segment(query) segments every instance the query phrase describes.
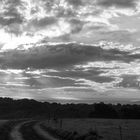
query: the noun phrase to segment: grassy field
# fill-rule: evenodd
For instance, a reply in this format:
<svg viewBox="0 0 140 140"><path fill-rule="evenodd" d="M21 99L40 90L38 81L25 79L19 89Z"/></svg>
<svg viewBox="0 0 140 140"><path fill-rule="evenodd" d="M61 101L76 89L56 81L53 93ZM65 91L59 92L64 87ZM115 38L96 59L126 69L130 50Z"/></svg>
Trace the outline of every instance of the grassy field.
<svg viewBox="0 0 140 140"><path fill-rule="evenodd" d="M112 119L114 120L108 119L63 119L62 124L62 129L70 131L76 131L81 134L87 133L89 130L90 129L97 130L100 135L104 137L103 140L140 140L140 120L118 120ZM50 125L54 127L60 128L60 123L56 123L52 121L50 121L49 124ZM44 122L46 123L47 126L48 124L48 122Z"/></svg>
<svg viewBox="0 0 140 140"><path fill-rule="evenodd" d="M0 126L7 122L7 120L0 120Z"/></svg>
<svg viewBox="0 0 140 140"><path fill-rule="evenodd" d="M24 139L29 140L42 140L43 138L39 136L38 135L37 131L34 130L34 122L36 122L50 128L57 128L57 130L66 130L69 132L77 131L79 135L83 135L88 133L90 129L95 130L98 132L99 136L103 136L103 140L140 140L140 120L125 120L105 119L72 119L54 120L42 120L40 119L36 121L30 121L33 122L33 126L30 122L25 125L21 125L20 133L22 134ZM6 123L7 122L3 120L1 121L0 122L0 140L9 140L8 136L15 127L17 125L21 123L21 120L13 121L9 121ZM23 122L26 122L28 120L23 120ZM55 133L52 133L53 136L55 136ZM47 132L49 129L47 130L43 129Z"/></svg>

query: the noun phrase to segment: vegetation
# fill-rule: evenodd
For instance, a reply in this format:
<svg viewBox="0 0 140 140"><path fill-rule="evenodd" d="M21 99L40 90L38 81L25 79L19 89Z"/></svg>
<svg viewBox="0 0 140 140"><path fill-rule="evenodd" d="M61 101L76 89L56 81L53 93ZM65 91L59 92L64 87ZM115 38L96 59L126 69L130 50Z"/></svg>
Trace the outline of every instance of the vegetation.
<svg viewBox="0 0 140 140"><path fill-rule="evenodd" d="M116 104L118 105L100 103L90 104L60 104L56 103L40 102L33 100L26 99L16 100L9 98L0 98L0 118L3 119L11 119L16 118L14 119L23 118L103 118L122 119L140 119L140 105L135 105L137 104L131 105L126 105Z"/></svg>
<svg viewBox="0 0 140 140"><path fill-rule="evenodd" d="M51 120L48 122L47 120L43 122L43 125L47 126L45 127L50 127L53 129L57 128L57 132L61 132L61 130L65 130L65 132L76 132L79 134L77 135L83 136L87 135L90 132L95 132L101 139L103 136L103 140L140 140L140 120L136 120L120 119L88 119L82 118L80 119L62 119L62 126L60 125L60 121L56 124L57 123L52 120Z"/></svg>

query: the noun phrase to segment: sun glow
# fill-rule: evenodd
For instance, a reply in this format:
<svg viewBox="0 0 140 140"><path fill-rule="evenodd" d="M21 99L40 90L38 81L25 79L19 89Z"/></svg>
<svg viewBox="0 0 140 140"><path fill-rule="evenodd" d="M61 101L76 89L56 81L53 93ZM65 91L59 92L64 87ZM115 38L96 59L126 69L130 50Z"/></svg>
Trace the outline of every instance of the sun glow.
<svg viewBox="0 0 140 140"><path fill-rule="evenodd" d="M3 32L5 31L0 30L0 35L1 41L0 39L0 44L2 44L1 52L2 51L11 49L15 49L19 47L19 45L30 44L30 43L34 43L38 42L41 38L41 36L37 35L32 37L30 36L26 36L28 35L24 34L21 36L16 36L11 34L11 35L7 33Z"/></svg>

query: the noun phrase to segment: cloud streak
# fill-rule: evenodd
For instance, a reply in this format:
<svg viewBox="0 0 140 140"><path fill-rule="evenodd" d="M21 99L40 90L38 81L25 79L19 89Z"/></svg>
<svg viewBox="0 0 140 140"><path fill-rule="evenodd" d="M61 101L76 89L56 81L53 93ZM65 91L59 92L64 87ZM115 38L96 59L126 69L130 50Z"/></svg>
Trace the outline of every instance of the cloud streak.
<svg viewBox="0 0 140 140"><path fill-rule="evenodd" d="M136 8L137 4L137 0L120 0L122 1L118 0L98 0L97 3L99 5L106 7L112 7L113 6L121 8Z"/></svg>

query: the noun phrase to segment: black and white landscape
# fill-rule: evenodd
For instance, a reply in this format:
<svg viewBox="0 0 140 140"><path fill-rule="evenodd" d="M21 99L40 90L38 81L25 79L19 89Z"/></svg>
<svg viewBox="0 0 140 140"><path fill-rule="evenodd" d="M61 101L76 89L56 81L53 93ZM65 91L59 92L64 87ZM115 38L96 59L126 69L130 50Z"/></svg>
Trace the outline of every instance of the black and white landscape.
<svg viewBox="0 0 140 140"><path fill-rule="evenodd" d="M139 134L140 130L139 126L140 112L140 33L140 0L0 0L0 98L0 140L32 140L53 139L78 140L92 140L96 139L113 140L140 140Z"/></svg>

